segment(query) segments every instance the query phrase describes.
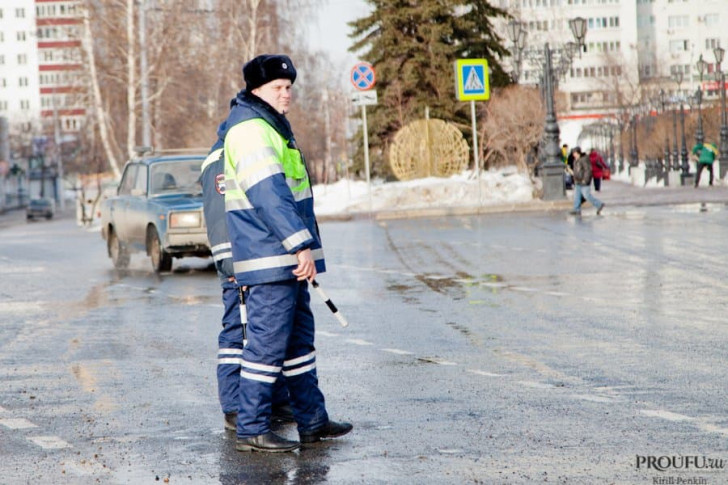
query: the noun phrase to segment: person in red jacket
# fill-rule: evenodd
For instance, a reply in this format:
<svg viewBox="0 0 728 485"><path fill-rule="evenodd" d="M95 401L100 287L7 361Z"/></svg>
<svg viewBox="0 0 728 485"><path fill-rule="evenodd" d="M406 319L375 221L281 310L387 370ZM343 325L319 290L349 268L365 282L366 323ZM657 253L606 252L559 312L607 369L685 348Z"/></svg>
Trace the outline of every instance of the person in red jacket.
<svg viewBox="0 0 728 485"><path fill-rule="evenodd" d="M601 183L604 173L603 171L608 168L603 159L601 155L592 147L589 154L589 159L591 163L592 169L592 174L594 185L595 191L600 191Z"/></svg>

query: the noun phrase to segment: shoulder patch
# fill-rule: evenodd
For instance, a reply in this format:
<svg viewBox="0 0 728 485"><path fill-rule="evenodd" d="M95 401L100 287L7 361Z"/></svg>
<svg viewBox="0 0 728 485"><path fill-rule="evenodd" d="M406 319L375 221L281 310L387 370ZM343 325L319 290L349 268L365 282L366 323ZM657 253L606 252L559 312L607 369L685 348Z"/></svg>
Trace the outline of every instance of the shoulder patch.
<svg viewBox="0 0 728 485"><path fill-rule="evenodd" d="M215 178L215 188L217 192L221 195L225 195L225 175L223 174L218 174Z"/></svg>

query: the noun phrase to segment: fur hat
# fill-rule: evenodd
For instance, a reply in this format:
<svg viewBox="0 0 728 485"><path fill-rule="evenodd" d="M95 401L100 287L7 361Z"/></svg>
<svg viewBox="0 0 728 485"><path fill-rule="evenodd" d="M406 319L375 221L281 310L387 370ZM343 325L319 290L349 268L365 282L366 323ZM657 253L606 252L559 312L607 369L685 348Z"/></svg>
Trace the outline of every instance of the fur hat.
<svg viewBox="0 0 728 485"><path fill-rule="evenodd" d="M260 55L246 63L243 67L243 74L246 85L246 90L249 92L267 83L277 79L289 79L291 83L295 82L296 76L296 70L290 58L285 55Z"/></svg>

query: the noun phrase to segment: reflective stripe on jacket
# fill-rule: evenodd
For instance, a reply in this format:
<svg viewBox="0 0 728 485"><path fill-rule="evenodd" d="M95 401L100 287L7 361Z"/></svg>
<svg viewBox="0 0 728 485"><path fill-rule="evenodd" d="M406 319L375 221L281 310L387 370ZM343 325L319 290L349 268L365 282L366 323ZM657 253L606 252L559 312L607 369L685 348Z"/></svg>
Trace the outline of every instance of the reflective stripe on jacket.
<svg viewBox="0 0 728 485"><path fill-rule="evenodd" d="M313 209L313 198L305 163L293 139L287 140L263 117L235 118L235 112L227 120L235 119L236 123L229 127L224 136L225 176L225 201L228 229L232 245L234 273L239 285L252 285L294 279L292 272L298 265L296 251L307 248L312 250L318 272L325 272L325 263Z"/></svg>

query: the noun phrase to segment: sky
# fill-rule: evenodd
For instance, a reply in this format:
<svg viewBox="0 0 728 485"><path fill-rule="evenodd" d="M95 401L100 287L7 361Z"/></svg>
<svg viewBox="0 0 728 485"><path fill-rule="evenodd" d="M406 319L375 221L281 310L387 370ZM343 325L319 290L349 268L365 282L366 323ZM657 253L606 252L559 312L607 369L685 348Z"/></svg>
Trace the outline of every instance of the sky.
<svg viewBox="0 0 728 485"><path fill-rule="evenodd" d="M358 58L347 51L352 42L348 36L350 32L347 22L366 16L369 10L368 4L363 0L322 0L323 4L318 10L317 24L311 27L309 39L310 47L328 52L336 63L344 66L347 78L350 70Z"/></svg>

